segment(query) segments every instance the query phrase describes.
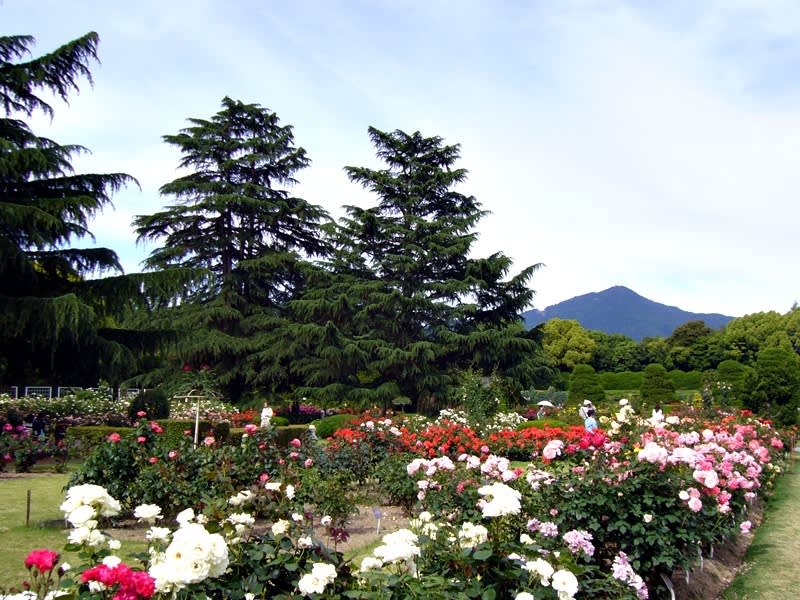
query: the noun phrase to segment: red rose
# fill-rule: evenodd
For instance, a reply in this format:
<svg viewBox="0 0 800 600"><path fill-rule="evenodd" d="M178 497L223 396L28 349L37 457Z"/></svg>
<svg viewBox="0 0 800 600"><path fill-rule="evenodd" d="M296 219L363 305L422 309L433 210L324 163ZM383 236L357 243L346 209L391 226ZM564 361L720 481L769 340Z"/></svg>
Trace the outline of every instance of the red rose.
<svg viewBox="0 0 800 600"><path fill-rule="evenodd" d="M184 364L182 368L182 371L186 373L191 372L192 370L191 366L187 364Z"/></svg>
<svg viewBox="0 0 800 600"><path fill-rule="evenodd" d="M28 569L35 567L42 573L52 570L59 558L59 553L45 549L38 549L29 553L25 560L25 565Z"/></svg>

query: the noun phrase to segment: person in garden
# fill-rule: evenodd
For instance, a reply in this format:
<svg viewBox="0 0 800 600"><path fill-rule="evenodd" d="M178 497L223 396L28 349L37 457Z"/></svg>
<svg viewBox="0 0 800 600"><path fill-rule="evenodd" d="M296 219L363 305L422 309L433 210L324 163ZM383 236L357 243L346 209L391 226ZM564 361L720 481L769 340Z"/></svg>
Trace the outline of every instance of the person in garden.
<svg viewBox="0 0 800 600"><path fill-rule="evenodd" d="M594 411L595 408L591 400L584 399L582 405L579 410L579 416L584 420L586 420L588 416L588 411L590 410Z"/></svg>
<svg viewBox="0 0 800 600"><path fill-rule="evenodd" d="M592 431L598 428L598 423L594 416L595 412L594 407L586 411L587 416L584 422L584 426L587 431Z"/></svg>
<svg viewBox="0 0 800 600"><path fill-rule="evenodd" d="M260 426L263 428L268 428L270 424L270 420L274 413L272 408L268 406L268 402L264 402L260 418Z"/></svg>
<svg viewBox="0 0 800 600"><path fill-rule="evenodd" d="M32 435L37 439L44 441L46 438L46 428L45 415L43 412L39 412L32 420Z"/></svg>
<svg viewBox="0 0 800 600"><path fill-rule="evenodd" d="M651 423L655 424L663 422L664 418L663 412L660 404L656 404L653 409L651 415L651 420L650 418Z"/></svg>

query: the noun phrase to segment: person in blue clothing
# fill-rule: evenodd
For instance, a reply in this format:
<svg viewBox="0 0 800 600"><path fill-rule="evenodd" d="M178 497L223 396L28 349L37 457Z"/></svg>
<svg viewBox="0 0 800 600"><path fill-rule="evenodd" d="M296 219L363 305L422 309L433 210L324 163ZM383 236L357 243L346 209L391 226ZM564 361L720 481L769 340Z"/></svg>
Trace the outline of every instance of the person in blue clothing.
<svg viewBox="0 0 800 600"><path fill-rule="evenodd" d="M584 422L584 426L587 431L591 431L598 428L598 423L594 416L595 414L595 410L590 408L587 412L587 416Z"/></svg>

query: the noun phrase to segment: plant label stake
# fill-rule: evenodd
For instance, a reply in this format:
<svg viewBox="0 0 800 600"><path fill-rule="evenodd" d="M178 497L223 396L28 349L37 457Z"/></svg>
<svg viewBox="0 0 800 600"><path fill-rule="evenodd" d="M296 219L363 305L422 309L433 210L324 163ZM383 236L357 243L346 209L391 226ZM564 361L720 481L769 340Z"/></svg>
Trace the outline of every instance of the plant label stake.
<svg viewBox="0 0 800 600"><path fill-rule="evenodd" d="M382 514L381 510L377 507L373 507L372 512L377 521L376 534L380 534L380 533Z"/></svg>
<svg viewBox="0 0 800 600"><path fill-rule="evenodd" d="M671 579L665 574L661 573L661 577L665 585L670 593L671 600L675 600L675 596L674 589ZM688 570L687 572L687 585L688 583Z"/></svg>

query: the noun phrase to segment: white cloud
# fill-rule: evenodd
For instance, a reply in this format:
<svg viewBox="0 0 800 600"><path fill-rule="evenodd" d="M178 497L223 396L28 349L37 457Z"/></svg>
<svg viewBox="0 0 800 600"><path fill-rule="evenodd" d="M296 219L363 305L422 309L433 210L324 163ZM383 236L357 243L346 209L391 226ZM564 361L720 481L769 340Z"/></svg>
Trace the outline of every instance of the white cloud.
<svg viewBox="0 0 800 600"><path fill-rule="evenodd" d="M547 265L533 279L538 309L582 293L623 284L652 299L689 310L737 315L769 309L785 311L800 297L800 290L785 268L799 257L794 243L800 212L795 196L800 177L797 167L800 85L792 75L800 62L800 7L794 2L735 1L654 3L611 1L519 4L486 2L307 2L282 4L241 1L226 4L148 1L126 7L100 1L82 3L82 12L60 2L7 0L0 8L7 31L36 34L42 51L95 28L102 39L95 89L85 88L66 108L58 105L50 134L57 140L84 143L94 154L79 161L80 168L129 172L141 181L142 191L128 190L115 201L117 210L98 219L97 226L122 256L143 256L126 224L133 215L156 211L165 201L156 190L175 177L179 155L160 138L185 126L187 117L211 118L224 95L270 107L295 128L296 139L313 161L295 192L339 215L341 204L366 204L370 196L346 180L343 165L376 165L366 132L367 126L424 132L462 145L463 164L471 173L462 191L476 196L492 214L482 221L477 253L506 252L519 268L541 261Z"/></svg>

